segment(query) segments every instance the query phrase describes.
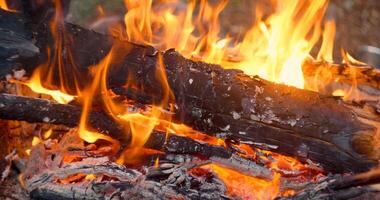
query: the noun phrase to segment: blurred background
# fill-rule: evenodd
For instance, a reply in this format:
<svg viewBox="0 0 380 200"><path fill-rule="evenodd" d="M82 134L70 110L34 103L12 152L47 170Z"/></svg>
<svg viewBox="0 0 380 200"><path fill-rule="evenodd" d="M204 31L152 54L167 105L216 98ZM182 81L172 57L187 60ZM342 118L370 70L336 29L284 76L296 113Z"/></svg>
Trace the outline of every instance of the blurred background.
<svg viewBox="0 0 380 200"><path fill-rule="evenodd" d="M360 59L366 59L363 50L364 46L369 46L380 47L380 0L330 0L326 17L335 19L337 30L335 40L334 57L337 61L341 59L340 52L340 48L343 48ZM125 10L126 12L123 0L71 0L70 8L67 20L80 25L88 27L96 27L101 31L105 31L103 25L124 17ZM254 11L256 6L260 6L269 14L271 10L270 4L271 0L230 0L221 15L220 22L222 26L222 32L234 35L242 35L251 25L255 15ZM98 19L103 16L110 16L101 22ZM187 2L186 0L180 0L184 8ZM160 1L154 1L156 4ZM211 2L218 2L217 0Z"/></svg>

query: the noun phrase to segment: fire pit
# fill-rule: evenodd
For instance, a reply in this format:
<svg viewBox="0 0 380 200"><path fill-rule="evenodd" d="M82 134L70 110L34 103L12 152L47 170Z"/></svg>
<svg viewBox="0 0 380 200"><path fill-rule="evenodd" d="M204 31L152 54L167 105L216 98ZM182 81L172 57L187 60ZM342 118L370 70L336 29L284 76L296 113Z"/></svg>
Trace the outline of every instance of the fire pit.
<svg viewBox="0 0 380 200"><path fill-rule="evenodd" d="M1 130L11 137L4 138L1 195L5 198L25 199L336 199L373 198L378 193L374 185L380 178L378 163L379 90L380 72L375 68L355 59L342 49L343 63L333 63L333 44L335 32L335 21L324 19L328 1L274 1L271 16L258 9L252 27L242 36L224 34L219 24L219 17L228 2L192 1L186 4L175 1L125 0L126 12L123 18L106 18L102 6L97 9L101 15L92 28L106 22L106 32L101 33L65 21L70 1L29 1L0 2L0 75L1 80L0 107ZM320 52L314 57L309 54L318 46Z"/></svg>

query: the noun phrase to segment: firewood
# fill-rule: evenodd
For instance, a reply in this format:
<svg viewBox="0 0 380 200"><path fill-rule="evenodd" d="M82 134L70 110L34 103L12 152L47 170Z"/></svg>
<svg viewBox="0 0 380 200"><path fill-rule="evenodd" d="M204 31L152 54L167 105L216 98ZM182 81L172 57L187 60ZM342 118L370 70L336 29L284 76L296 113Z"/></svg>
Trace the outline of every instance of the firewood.
<svg viewBox="0 0 380 200"><path fill-rule="evenodd" d="M318 90L318 91L329 94L333 93L335 88L336 89L340 87L334 87L334 85L338 85L342 88L345 88L347 90L351 88L355 89L363 94L363 99L377 100L380 93L380 70L374 67L362 64L344 63L338 64L334 64L326 62L320 61L319 62L313 61L306 61L303 66L303 73L307 83L312 86L310 89ZM318 84L318 80L323 82L320 84Z"/></svg>
<svg viewBox="0 0 380 200"><path fill-rule="evenodd" d="M165 132L154 130L151 134L145 146L148 148L159 150L169 153L186 154L193 154L200 155L226 167L238 170L245 174L270 180L272 177L272 172L264 166L257 164L253 161L242 157L230 150L223 147L200 142L193 140L188 137L171 134L166 135ZM59 124L74 127L78 125L81 112L81 108L74 105L67 105L55 103L48 100L5 94L0 94L0 119L28 121L34 123L42 123ZM130 141L129 135L125 134L124 129L114 121L105 113L92 111L89 115L88 123L100 132L107 134L114 138L119 140L124 146L128 145Z"/></svg>
<svg viewBox="0 0 380 200"><path fill-rule="evenodd" d="M215 199L219 199L226 194L226 189L223 183L215 177L202 178L198 178L187 173L188 168L186 164L166 171L167 179L160 181L160 179L155 180L152 176L148 176L136 170L127 168L121 165L109 162L105 159L101 158L90 158L77 162L69 163L57 169L48 169L31 177L30 179L26 179L26 188L32 198L41 199L102 199L107 198L130 199ZM64 180L77 174L82 174L86 175L91 174L98 177L104 176L113 179L113 181L102 181L102 179L69 183L61 183L56 180ZM181 182L172 181L171 176L175 175L177 179L182 176ZM189 188L193 185L191 183L196 184L197 189ZM207 176L215 176L212 173ZM148 171L147 174L152 173ZM196 165L191 166L196 167Z"/></svg>
<svg viewBox="0 0 380 200"><path fill-rule="evenodd" d="M173 50L162 53L169 85L175 96L176 120L202 132L239 143L243 143L262 148L268 148L273 151L292 156L304 161L310 159L319 163L327 170L333 172L341 172L364 171L377 164L378 155L377 129L370 120L365 122L356 116L352 109L346 107L341 100L321 95L317 93L267 81L257 77L248 76L238 70L227 70L215 65L192 61L183 57ZM116 90L125 84L127 77L134 77L136 87L144 88L144 93L159 99L162 94L162 87L155 76L157 59L160 52L152 47L137 45L105 35L99 34L72 24L65 23L65 31L71 35L71 40L63 46L65 52L71 52L75 61L78 79L83 86L92 79L88 70L88 66L98 63L109 51L114 44L120 47L115 51L125 55L118 58L112 65L109 72L109 88ZM54 45L54 40L48 30L48 22L43 22L33 27L36 44L41 50L42 63L46 57L45 47ZM72 68L69 62L64 61L68 59L66 54L61 57L68 69ZM70 76L68 82L74 84Z"/></svg>
<svg viewBox="0 0 380 200"><path fill-rule="evenodd" d="M359 197L364 194L367 195L375 195L371 198L377 197L380 193L377 189L370 187L371 184L378 184L380 181L380 172L379 168L366 172L352 175L337 175L326 177L320 180L315 183L311 183L303 188L303 191L298 193L293 196L285 198L279 198L284 200L286 199L290 200L305 199L363 199Z"/></svg>

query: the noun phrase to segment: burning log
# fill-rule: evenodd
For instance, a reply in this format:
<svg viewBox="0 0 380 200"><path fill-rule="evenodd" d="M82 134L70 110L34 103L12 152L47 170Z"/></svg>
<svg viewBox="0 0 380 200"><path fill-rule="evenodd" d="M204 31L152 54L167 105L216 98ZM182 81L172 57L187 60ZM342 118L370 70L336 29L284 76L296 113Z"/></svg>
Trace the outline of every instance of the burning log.
<svg viewBox="0 0 380 200"><path fill-rule="evenodd" d="M334 90L340 89L347 93L353 93L353 99L359 98L361 100L377 101L380 90L380 73L379 69L366 65L363 63L351 63L333 64L326 62L322 62L308 61L303 64L303 73L308 84L310 88L308 89L316 90L323 93L328 95L333 94ZM359 93L362 95L355 94L355 92Z"/></svg>
<svg viewBox="0 0 380 200"><path fill-rule="evenodd" d="M368 169L376 164L377 152L376 138L377 128L370 123L361 121L352 110L346 107L342 101L329 97L322 96L317 93L266 81L258 77L251 77L238 70L226 70L217 65L196 62L185 58L173 50L168 50L163 55L168 82L175 96L176 120L208 134L222 138L238 143L243 143L293 156L305 161L309 159L319 162L326 170L334 172L363 171ZM128 81L127 77L134 77L137 88L144 88L144 96L149 96L149 99L139 99L146 102L150 99L160 98L162 89L155 75L158 54L161 53L150 46L141 46L90 31L74 25L66 23L64 30L72 36L64 47L63 52L71 52L76 65L71 65L67 54L61 56L69 70L73 67L78 71L77 79L85 82L90 80L88 66L95 64L104 57L115 43L122 47L119 51L130 50L127 55L119 58L119 62L113 64L108 73L109 86L116 94L132 97L136 97L125 92L124 84ZM42 50L53 43L53 39L48 31L48 23L40 23L34 36L41 51L42 58L46 57L46 53Z"/></svg>
<svg viewBox="0 0 380 200"><path fill-rule="evenodd" d="M145 146L145 147L162 151L167 153L190 154L200 155L207 158L211 161L218 163L229 168L236 169L244 173L249 175L266 179L271 179L272 173L269 169L262 165L257 164L253 161L242 157L230 150L221 146L212 145L195 141L188 137L175 135L171 134L167 135L163 132L157 131L153 131ZM81 112L81 108L73 105L68 105L60 104L47 100L12 95L0 94L0 119L28 121L34 123L47 123L63 125L74 127L78 125ZM122 127L114 121L106 114L102 112L96 112L92 111L89 116L89 123L100 132L107 134L118 140L124 144L128 144L130 138L125 135Z"/></svg>

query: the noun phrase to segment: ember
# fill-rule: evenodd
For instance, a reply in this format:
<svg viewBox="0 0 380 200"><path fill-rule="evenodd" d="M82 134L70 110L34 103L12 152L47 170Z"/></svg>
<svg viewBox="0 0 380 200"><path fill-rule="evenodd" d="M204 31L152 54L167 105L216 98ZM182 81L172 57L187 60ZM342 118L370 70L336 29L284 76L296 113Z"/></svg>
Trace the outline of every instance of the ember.
<svg viewBox="0 0 380 200"><path fill-rule="evenodd" d="M110 23L107 33L100 33L66 22L70 1L28 0L24 2L15 0L12 4L24 9L17 11L8 7L8 2L3 0L0 4L0 32L5 33L0 38L0 66L4 65L5 75L1 72L0 114L5 132L18 131L19 145L5 158L6 164L2 177L6 184L22 185L19 193L27 198L41 199L277 199L353 198L360 195L378 192L368 185L378 182L379 169L366 172L377 166L379 157L378 127L379 115L378 97L380 74L377 69L355 59L347 52L342 50L343 63L334 65L333 53L336 21L324 19L329 1L271 1L272 13L268 15L262 7L256 8L252 26L243 35L226 34L220 24L220 15L228 5L228 1L210 2L205 0L191 1L187 4L176 0L155 2L151 0L124 0L126 12L120 21ZM93 24L99 24L108 17L106 8L96 5L97 17ZM318 54L313 58L312 51L320 46Z"/></svg>

